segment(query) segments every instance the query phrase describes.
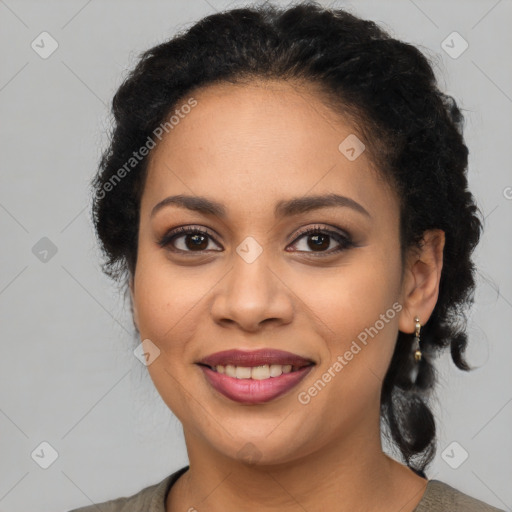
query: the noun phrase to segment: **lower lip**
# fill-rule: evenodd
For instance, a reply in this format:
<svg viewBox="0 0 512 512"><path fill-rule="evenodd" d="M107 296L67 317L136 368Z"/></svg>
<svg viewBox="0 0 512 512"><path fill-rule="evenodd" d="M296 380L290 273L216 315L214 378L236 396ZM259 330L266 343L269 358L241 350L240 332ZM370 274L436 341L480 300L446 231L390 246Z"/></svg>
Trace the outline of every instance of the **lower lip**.
<svg viewBox="0 0 512 512"><path fill-rule="evenodd" d="M240 403L253 404L264 403L274 399L280 396L296 386L312 369L313 365L288 373L284 373L278 377L271 377L262 380L250 379L239 379L219 373L205 366L200 366L211 386L226 397Z"/></svg>

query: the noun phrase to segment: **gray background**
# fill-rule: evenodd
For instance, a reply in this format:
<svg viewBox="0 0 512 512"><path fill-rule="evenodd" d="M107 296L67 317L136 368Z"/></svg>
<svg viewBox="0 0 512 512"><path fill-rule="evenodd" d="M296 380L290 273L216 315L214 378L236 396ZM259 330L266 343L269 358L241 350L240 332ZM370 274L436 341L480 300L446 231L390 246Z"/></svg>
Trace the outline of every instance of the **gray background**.
<svg viewBox="0 0 512 512"><path fill-rule="evenodd" d="M88 184L106 144L110 101L127 70L134 65L138 54L207 14L245 2L225 2L221 0L153 1L69 1L65 2L0 0L2 66L0 70L1 159L0 213L2 249L0 253L0 311L2 342L0 365L0 511L61 511L137 492L188 463L180 424L163 404L143 366L132 354L135 344L126 301L99 269L99 255L89 218ZM468 374L457 370L446 356L439 361L441 376L435 408L439 427L439 449L427 477L444 480L459 489L503 509L512 510L512 334L512 272L509 261L512 248L512 183L510 148L512 137L512 70L510 64L512 5L509 1L402 1L323 3L332 6L344 6L356 14L377 21L397 37L417 45L433 58L443 88L458 99L466 117L466 138L470 151L470 185L485 216L485 233L474 257L479 269L476 304L468 318L470 337L469 360L480 368ZM30 46L43 30L49 32L60 46L48 59L41 58ZM469 43L469 48L455 60L442 49L441 42L455 30ZM58 459L47 469L42 469L30 455L45 440L58 452ZM42 261L33 248L45 236L58 250ZM470 455L461 465L465 450Z"/></svg>

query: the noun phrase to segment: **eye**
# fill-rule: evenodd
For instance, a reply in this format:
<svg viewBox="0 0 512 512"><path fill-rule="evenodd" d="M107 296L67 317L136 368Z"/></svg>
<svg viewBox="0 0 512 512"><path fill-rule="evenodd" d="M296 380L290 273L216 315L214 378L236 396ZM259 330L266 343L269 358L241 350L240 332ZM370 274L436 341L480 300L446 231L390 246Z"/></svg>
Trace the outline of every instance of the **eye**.
<svg viewBox="0 0 512 512"><path fill-rule="evenodd" d="M207 250L209 245L209 241L213 239L212 235L206 230L192 226L184 226L173 230L167 233L158 241L158 245L163 248L170 247L173 252L189 253L192 252L203 252ZM310 237L311 243L306 243L307 246L313 249L312 251L302 250L298 252L306 252L319 253L318 256L327 255L331 255L347 249L355 245L347 234L323 228L320 226L314 226L301 231L295 240L295 244L303 238ZM331 247L332 238L338 243L338 247L333 250L325 251ZM183 239L180 248L174 244L181 239Z"/></svg>
<svg viewBox="0 0 512 512"><path fill-rule="evenodd" d="M309 237L311 241L306 241L305 245L308 247L314 249L311 251L299 251L302 252L306 252L319 253L318 256L331 255L342 251L354 246L355 245L352 241L349 236L336 231L323 228L320 226L313 226L315 227L308 228L300 232L298 237L294 243L296 244L298 240ZM331 245L331 239L334 239L338 244L338 248L327 251Z"/></svg>
<svg viewBox="0 0 512 512"><path fill-rule="evenodd" d="M171 250L175 252L203 252L208 246L208 238L213 239L211 235L206 230L191 226L184 226L171 231L165 234L157 243L162 247L172 246ZM184 238L181 248L174 245L175 241L180 239Z"/></svg>

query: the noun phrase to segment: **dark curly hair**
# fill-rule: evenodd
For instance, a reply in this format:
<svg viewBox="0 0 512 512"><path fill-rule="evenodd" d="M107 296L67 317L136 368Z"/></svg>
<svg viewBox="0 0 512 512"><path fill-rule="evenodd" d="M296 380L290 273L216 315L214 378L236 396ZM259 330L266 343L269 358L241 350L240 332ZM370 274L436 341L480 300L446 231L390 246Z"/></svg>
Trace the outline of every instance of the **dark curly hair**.
<svg viewBox="0 0 512 512"><path fill-rule="evenodd" d="M350 117L364 137L371 160L382 177L395 188L400 202L400 241L403 260L406 249L419 245L426 230L437 227L445 232L444 258L437 303L429 321L422 327L421 339L423 355L416 378L412 380L411 335L399 331L393 357L382 385L381 418L386 436L395 442L408 466L423 476L437 449L435 421L428 403L436 378L433 360L436 354L449 346L453 360L458 369L471 370L464 357L467 340L465 329L465 308L473 303L475 270L471 257L482 230L481 213L467 187L468 150L463 139L463 117L455 99L439 90L431 64L415 46L396 40L373 22L361 19L341 9L327 9L314 2L300 2L283 9L268 3L230 10L205 17L173 38L146 51L118 89L113 99L114 124L108 149L103 153L98 172L91 183L93 194L92 217L104 256L102 270L110 277L126 286L136 267L140 201L145 181L148 157L140 158L127 173L126 166L136 148L143 147L182 99L200 87L223 82L240 83L254 79L277 79L316 87L328 106Z"/></svg>

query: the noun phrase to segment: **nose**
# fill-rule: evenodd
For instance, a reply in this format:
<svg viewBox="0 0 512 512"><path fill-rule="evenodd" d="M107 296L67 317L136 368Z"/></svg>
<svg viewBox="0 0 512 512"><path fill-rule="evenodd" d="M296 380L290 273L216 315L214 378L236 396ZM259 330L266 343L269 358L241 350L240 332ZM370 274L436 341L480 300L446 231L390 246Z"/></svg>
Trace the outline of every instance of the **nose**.
<svg viewBox="0 0 512 512"><path fill-rule="evenodd" d="M231 325L248 332L256 332L268 324L285 325L292 321L294 312L293 301L293 293L290 289L290 284L284 283L277 270L272 268L270 263L263 253L256 260L249 263L237 254L234 258L233 266L214 289L215 293L211 308L211 314L215 322L225 327Z"/></svg>

